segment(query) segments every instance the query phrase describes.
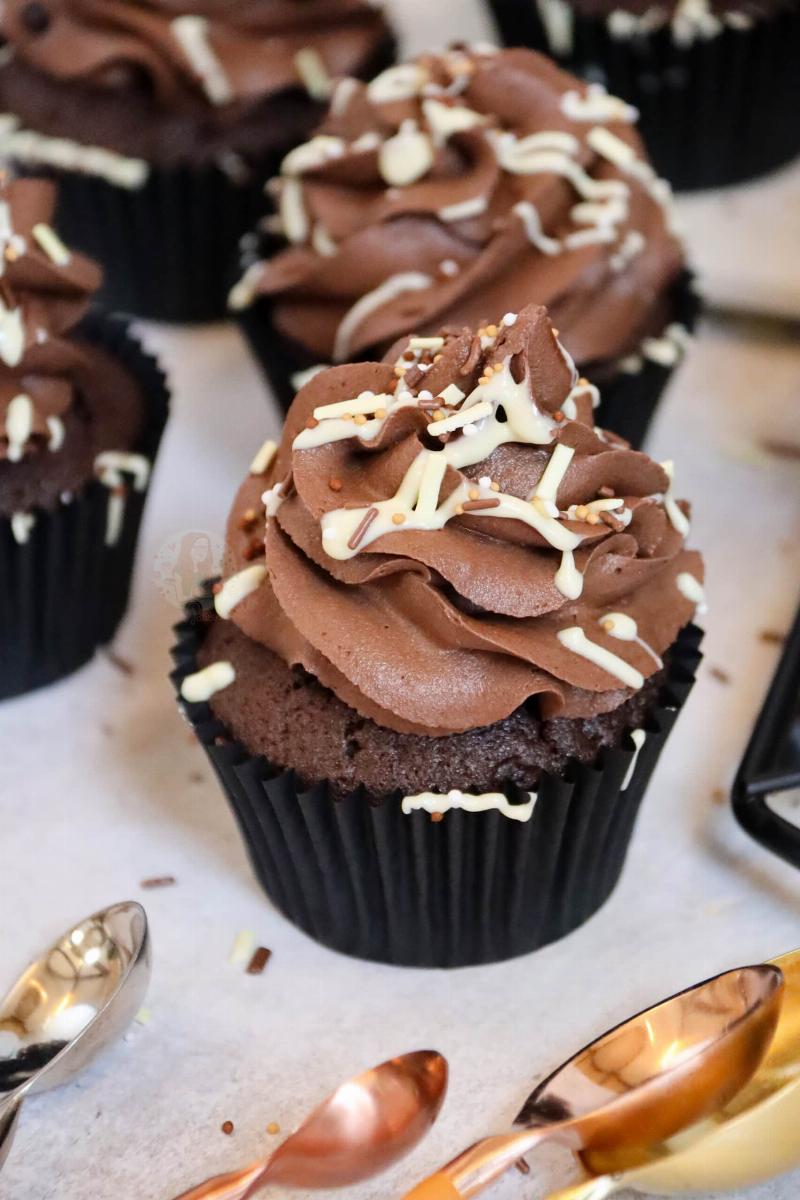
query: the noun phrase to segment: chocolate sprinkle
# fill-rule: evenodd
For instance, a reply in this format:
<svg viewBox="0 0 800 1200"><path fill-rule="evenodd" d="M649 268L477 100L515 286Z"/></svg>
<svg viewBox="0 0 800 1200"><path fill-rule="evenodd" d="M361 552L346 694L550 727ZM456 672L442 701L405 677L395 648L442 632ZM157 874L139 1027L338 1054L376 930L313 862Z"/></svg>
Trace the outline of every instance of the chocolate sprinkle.
<svg viewBox="0 0 800 1200"><path fill-rule="evenodd" d="M169 875L165 875L158 877L154 877L143 879L140 883L141 888L149 890L176 885L176 877Z"/></svg>
<svg viewBox="0 0 800 1200"><path fill-rule="evenodd" d="M262 974L272 954L271 950L263 946L257 948L252 957L246 969L246 973L252 975L258 975Z"/></svg>
<svg viewBox="0 0 800 1200"><path fill-rule="evenodd" d="M490 499L468 500L463 502L461 506L464 512L472 512L499 507L501 501L495 497Z"/></svg>
<svg viewBox="0 0 800 1200"><path fill-rule="evenodd" d="M234 1125L232 1121L226 1119L221 1126L221 1130L225 1135L229 1136L233 1134L234 1130Z"/></svg>
<svg viewBox="0 0 800 1200"><path fill-rule="evenodd" d="M786 639L786 635L778 631L766 629L759 632L759 637L762 642L773 645L783 645Z"/></svg>
<svg viewBox="0 0 800 1200"><path fill-rule="evenodd" d="M730 684L731 680L731 677L728 672L716 666L710 666L708 669L711 676L719 682L723 684Z"/></svg>
<svg viewBox="0 0 800 1200"><path fill-rule="evenodd" d="M379 510L373 506L367 511L356 529L350 538L347 544L349 549L356 550L372 523L379 516Z"/></svg>

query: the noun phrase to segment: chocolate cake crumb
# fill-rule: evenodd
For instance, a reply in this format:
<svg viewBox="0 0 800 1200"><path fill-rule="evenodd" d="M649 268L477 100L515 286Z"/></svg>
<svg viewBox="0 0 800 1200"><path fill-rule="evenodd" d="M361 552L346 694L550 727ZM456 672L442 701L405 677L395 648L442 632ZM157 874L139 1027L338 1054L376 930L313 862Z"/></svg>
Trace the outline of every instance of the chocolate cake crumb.
<svg viewBox="0 0 800 1200"><path fill-rule="evenodd" d="M234 1123L230 1120L225 1120L221 1126L221 1130L225 1135L229 1136L233 1134L234 1130Z"/></svg>
<svg viewBox="0 0 800 1200"><path fill-rule="evenodd" d="M252 975L261 975L273 953L266 947L261 946L254 952L246 969L246 973Z"/></svg>

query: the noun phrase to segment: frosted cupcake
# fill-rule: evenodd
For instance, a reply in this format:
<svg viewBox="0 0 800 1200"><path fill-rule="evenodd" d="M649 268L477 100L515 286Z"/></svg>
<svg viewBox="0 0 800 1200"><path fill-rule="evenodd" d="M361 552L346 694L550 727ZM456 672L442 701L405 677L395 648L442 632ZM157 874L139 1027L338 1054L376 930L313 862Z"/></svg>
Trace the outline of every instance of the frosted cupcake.
<svg viewBox="0 0 800 1200"><path fill-rule="evenodd" d="M486 324L498 313L534 302L546 305L568 351L603 391L602 422L639 444L672 368L681 357L696 306L687 285L683 250L674 230L670 190L648 164L630 106L560 71L551 61L529 51L479 49L424 56L383 73L367 86L351 81L340 85L316 137L287 156L273 188L279 213L271 223L285 243L274 255L274 241L266 240L267 262L254 258L231 297L269 377L287 404L292 394L291 375L319 364L382 356L397 336L435 332L440 324Z"/></svg>
<svg viewBox="0 0 800 1200"><path fill-rule="evenodd" d="M606 900L619 875L643 790L693 678L700 634L690 623L702 595L703 561L685 546L689 508L673 497L671 472L593 425L596 390L577 374L542 308L531 307L479 335L467 329L409 340L389 362L340 366L318 375L301 391L290 411L281 444L262 447L234 503L227 530L229 572L213 593L189 608L176 649L175 686L239 819L255 869L269 894L290 918L318 939L350 954L400 963L445 966L496 960L531 950L579 925Z"/></svg>
<svg viewBox="0 0 800 1200"><path fill-rule="evenodd" d="M0 19L6 45L0 76L0 151L29 171L48 169L62 182L58 222L65 238L103 262L108 277L102 299L112 308L167 320L204 320L222 316L237 242L263 209L262 186L289 148L307 137L319 119L336 75L369 75L392 60L393 40L380 11L366 0L193 0L6 0Z"/></svg>
<svg viewBox="0 0 800 1200"><path fill-rule="evenodd" d="M800 107L800 79L796 67L800 46L800 6L793 0L502 0L490 0L507 44L525 44L550 54L563 66L606 87L636 106L640 115L640 126L656 168L680 191L716 187L756 178L800 155L800 125L794 116Z"/></svg>
<svg viewBox="0 0 800 1200"><path fill-rule="evenodd" d="M86 311L102 277L96 264L69 249L50 225L55 202L54 187L42 181L22 180L0 185L0 254L3 268L0 289L0 699L55 681L89 660L97 646L111 639L126 607L138 532L153 462L167 414L167 396L161 371L129 334L124 322Z"/></svg>

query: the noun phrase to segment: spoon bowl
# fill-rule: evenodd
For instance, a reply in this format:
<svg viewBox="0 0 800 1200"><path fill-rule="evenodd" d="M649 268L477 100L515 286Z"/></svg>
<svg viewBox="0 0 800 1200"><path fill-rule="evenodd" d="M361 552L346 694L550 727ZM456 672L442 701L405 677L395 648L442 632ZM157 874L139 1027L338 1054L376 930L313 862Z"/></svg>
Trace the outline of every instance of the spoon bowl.
<svg viewBox="0 0 800 1200"><path fill-rule="evenodd" d="M437 1118L446 1094L448 1073L446 1060L434 1051L419 1051L392 1059L344 1083L326 1100L268 1158L236 1172L214 1178L181 1195L177 1200L245 1200L267 1183L310 1189L352 1186L387 1169L407 1153L423 1138Z"/></svg>
<svg viewBox="0 0 800 1200"><path fill-rule="evenodd" d="M649 1162L620 1173L603 1153L583 1154L584 1162L593 1173L592 1178L557 1193L550 1200L597 1200L628 1188L670 1196L694 1192L737 1190L750 1187L800 1166L800 1142L796 1134L800 1124L800 949L772 961L784 973L785 989L776 1030L767 1055L749 1082L713 1116L649 1151Z"/></svg>
<svg viewBox="0 0 800 1200"><path fill-rule="evenodd" d="M23 1098L68 1083L127 1028L141 1005L150 977L149 937L145 910L135 902L124 902L102 910L67 930L39 959L31 963L0 1004L0 1167L8 1155L19 1118Z"/></svg>
<svg viewBox="0 0 800 1200"><path fill-rule="evenodd" d="M780 967L766 964L733 970L685 991L623 1023L583 1049L534 1090L514 1122L523 1129L479 1142L409 1193L405 1200L468 1200L542 1142L552 1140L574 1151L598 1152L618 1170L646 1161L650 1148L714 1112L732 1098L752 1076L767 1052L777 1024L784 986Z"/></svg>

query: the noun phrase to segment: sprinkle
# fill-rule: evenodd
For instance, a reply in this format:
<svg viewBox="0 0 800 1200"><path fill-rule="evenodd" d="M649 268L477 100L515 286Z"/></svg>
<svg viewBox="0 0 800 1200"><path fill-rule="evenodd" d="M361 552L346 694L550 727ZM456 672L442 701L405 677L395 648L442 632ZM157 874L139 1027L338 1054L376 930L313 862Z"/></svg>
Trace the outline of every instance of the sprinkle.
<svg viewBox="0 0 800 1200"><path fill-rule="evenodd" d="M368 509L358 526L351 536L347 544L349 549L356 550L373 522L379 516L379 510L374 506Z"/></svg>
<svg viewBox="0 0 800 1200"><path fill-rule="evenodd" d="M355 424L362 426L367 423L367 419L366 415L362 414L356 414L353 419Z"/></svg>
<svg viewBox="0 0 800 1200"><path fill-rule="evenodd" d="M527 1176L530 1172L530 1166L524 1158L521 1158L515 1162L515 1167L520 1174Z"/></svg>
<svg viewBox="0 0 800 1200"><path fill-rule="evenodd" d="M272 440L268 439L263 444L255 456L250 466L250 473L256 475L260 475L264 474L272 463L277 452L277 444Z"/></svg>
<svg viewBox="0 0 800 1200"><path fill-rule="evenodd" d="M230 1120L225 1120L221 1126L221 1130L225 1135L229 1136L233 1134L234 1130L234 1123Z"/></svg>
<svg viewBox="0 0 800 1200"><path fill-rule="evenodd" d="M150 1009L146 1007L143 1007L139 1009L134 1018L136 1023L143 1026L148 1025L152 1019L152 1014Z"/></svg>
<svg viewBox="0 0 800 1200"><path fill-rule="evenodd" d="M493 414L493 406L487 401L481 401L466 410L463 409L445 419L440 428L435 425L428 425L428 432L435 434L443 432L454 432L469 423L473 423Z"/></svg>
<svg viewBox="0 0 800 1200"><path fill-rule="evenodd" d="M239 518L238 525L241 530L249 532L258 521L258 514L255 509L249 508Z"/></svg>
<svg viewBox="0 0 800 1200"><path fill-rule="evenodd" d="M149 890L176 885L176 877L170 875L147 878L140 882L141 889Z"/></svg>
<svg viewBox="0 0 800 1200"><path fill-rule="evenodd" d="M724 789L720 787L712 789L711 796L712 803L719 805L725 804L727 800L727 795Z"/></svg>
<svg viewBox="0 0 800 1200"><path fill-rule="evenodd" d="M319 426L319 421L314 417L310 415L305 424L306 429L313 429Z"/></svg>
<svg viewBox="0 0 800 1200"><path fill-rule="evenodd" d="M766 644L777 645L783 645L786 639L786 635L778 631L769 630L762 630L759 634L759 639Z"/></svg>
<svg viewBox="0 0 800 1200"><path fill-rule="evenodd" d="M454 406L461 402L465 397L465 393L454 384L450 384L440 392L439 399L449 406Z"/></svg>
<svg viewBox="0 0 800 1200"><path fill-rule="evenodd" d="M476 500L480 498L480 492L479 488L470 488L469 493L469 498L472 500Z"/></svg>
<svg viewBox="0 0 800 1200"><path fill-rule="evenodd" d="M598 489L598 495L603 498L613 498L615 495L614 489L606 485L605 485Z"/></svg>
<svg viewBox="0 0 800 1200"><path fill-rule="evenodd" d="M33 228L32 233L34 238L44 252L56 265L63 266L67 265L70 261L71 256L69 251L52 228L48 224L38 223Z"/></svg>
<svg viewBox="0 0 800 1200"><path fill-rule="evenodd" d="M591 525L596 525L600 523L600 517L597 513L593 512L589 512L586 518L586 522Z"/></svg>
<svg viewBox="0 0 800 1200"><path fill-rule="evenodd" d="M492 481L490 485L491 490L498 492L500 491L500 485L497 481Z"/></svg>
<svg viewBox="0 0 800 1200"><path fill-rule="evenodd" d="M412 336L409 340L409 350L428 350L439 349L445 344L445 340L443 336L423 337Z"/></svg>
<svg viewBox="0 0 800 1200"><path fill-rule="evenodd" d="M280 1125L275 1121L269 1123L266 1127L266 1132L272 1136L277 1135L280 1131Z"/></svg>
<svg viewBox="0 0 800 1200"><path fill-rule="evenodd" d="M472 512L499 507L501 501L496 498L486 498L488 499L471 500L465 501L461 506L463 512Z"/></svg>
<svg viewBox="0 0 800 1200"><path fill-rule="evenodd" d="M342 482L339 478L333 477L329 479L328 487L333 491L337 492L341 491L343 486Z"/></svg>
<svg viewBox="0 0 800 1200"><path fill-rule="evenodd" d="M562 423L565 419L564 413L560 410L556 410L553 414L553 419L558 423Z"/></svg>
<svg viewBox="0 0 800 1200"><path fill-rule="evenodd" d="M261 946L256 949L249 962L246 969L246 973L252 975L258 975L262 974L272 954L268 948Z"/></svg>
<svg viewBox="0 0 800 1200"><path fill-rule="evenodd" d="M430 815L430 819L432 823L440 823L444 818L444 812L432 812Z"/></svg>
<svg viewBox="0 0 800 1200"><path fill-rule="evenodd" d="M716 666L709 666L708 671L712 678L725 685L731 684L731 677L729 673L721 668Z"/></svg>
<svg viewBox="0 0 800 1200"><path fill-rule="evenodd" d="M491 324L486 327L485 332L487 337L496 338L498 333L498 328L496 324Z"/></svg>
<svg viewBox="0 0 800 1200"><path fill-rule="evenodd" d="M244 549L243 555L246 561L251 561L254 559L266 554L265 544L262 539L256 538Z"/></svg>
<svg viewBox="0 0 800 1200"><path fill-rule="evenodd" d="M575 509L575 518L580 521L586 520L589 514L588 508L584 505L578 505Z"/></svg>
<svg viewBox="0 0 800 1200"><path fill-rule="evenodd" d="M507 327L512 327L516 323L517 319L517 314L510 312L506 313L502 319L502 324Z"/></svg>
<svg viewBox="0 0 800 1200"><path fill-rule="evenodd" d="M406 515L400 512L392 514L392 522L396 525L400 525L404 524L406 520Z"/></svg>
<svg viewBox="0 0 800 1200"><path fill-rule="evenodd" d="M228 957L229 964L235 966L242 965L251 960L255 947L255 934L249 930L242 930L237 934Z"/></svg>
<svg viewBox="0 0 800 1200"><path fill-rule="evenodd" d="M602 511L599 515L601 521L616 533L621 532L625 527L623 523L612 513L609 511Z"/></svg>
<svg viewBox="0 0 800 1200"><path fill-rule="evenodd" d="M387 410L384 408L377 408L374 414L375 418L380 419L384 419L387 415Z"/></svg>

